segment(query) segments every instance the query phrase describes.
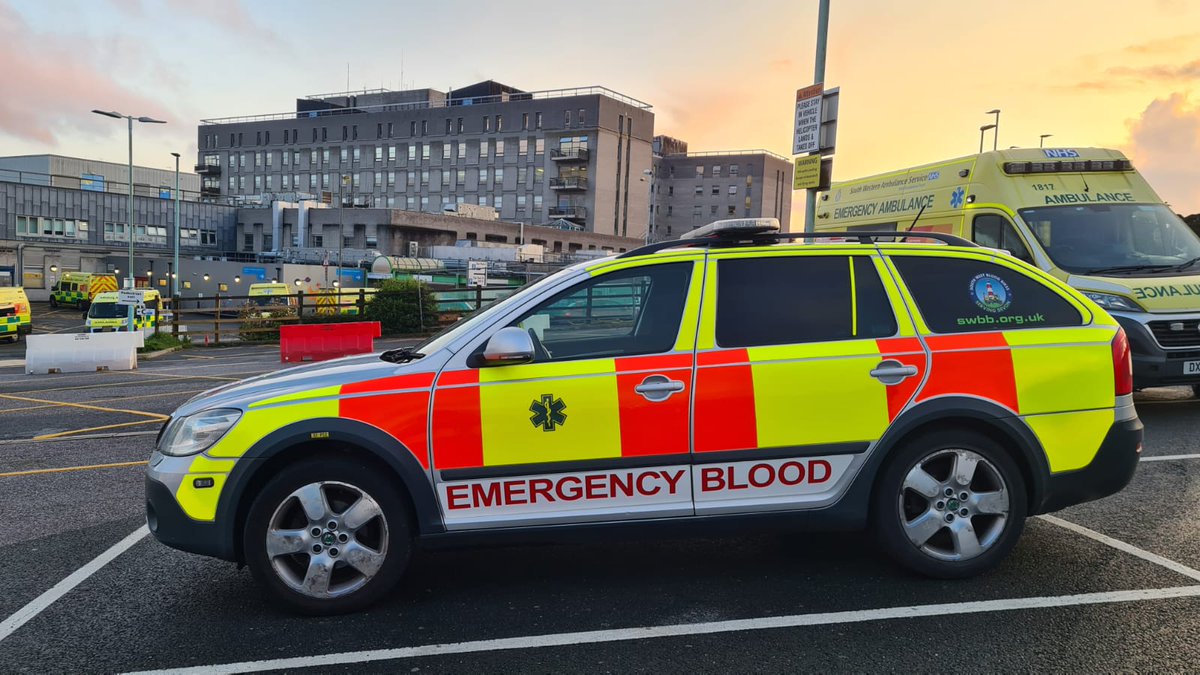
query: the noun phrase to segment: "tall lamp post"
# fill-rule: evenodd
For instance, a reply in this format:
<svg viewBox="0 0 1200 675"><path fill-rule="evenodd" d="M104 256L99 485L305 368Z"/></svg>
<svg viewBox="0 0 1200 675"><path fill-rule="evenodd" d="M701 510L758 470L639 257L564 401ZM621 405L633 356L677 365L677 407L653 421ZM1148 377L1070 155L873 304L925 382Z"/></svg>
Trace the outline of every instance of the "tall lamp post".
<svg viewBox="0 0 1200 675"><path fill-rule="evenodd" d="M644 180L649 182L648 191L650 206L648 218L648 222L645 239L646 244L651 243L653 236L655 213L655 204L656 198L653 181L654 177L654 173L652 169L643 169Z"/></svg>
<svg viewBox="0 0 1200 675"><path fill-rule="evenodd" d="M136 117L119 113L115 111L105 111L93 109L93 113L117 119L125 119L128 123L128 185L127 232L129 243L126 288L134 289L134 194L133 171L133 121L152 124L165 124L165 121L145 116ZM131 333L134 329L134 305L128 305L128 328Z"/></svg>
<svg viewBox="0 0 1200 675"><path fill-rule="evenodd" d="M175 176L174 233L174 245L173 258L175 271L179 269L180 229L180 201L181 197L180 192L180 175L179 171L180 153L172 152L171 154L175 159ZM179 294L177 277L173 277L171 294L173 299L177 298Z"/></svg>
<svg viewBox="0 0 1200 675"><path fill-rule="evenodd" d="M987 125L980 126L980 132L979 153L983 153L983 147L984 135L986 131L992 129L996 128L996 124L991 124Z"/></svg>
<svg viewBox="0 0 1200 675"><path fill-rule="evenodd" d="M1044 147L1044 143L1045 139L1050 137L1053 135L1051 134L1041 134L1039 137L1039 148L1040 148Z"/></svg>
<svg viewBox="0 0 1200 675"><path fill-rule="evenodd" d="M999 120L1001 109L993 109L986 112L985 114L989 114L994 115L994 122L992 126L995 130L993 134L993 150L997 150Z"/></svg>

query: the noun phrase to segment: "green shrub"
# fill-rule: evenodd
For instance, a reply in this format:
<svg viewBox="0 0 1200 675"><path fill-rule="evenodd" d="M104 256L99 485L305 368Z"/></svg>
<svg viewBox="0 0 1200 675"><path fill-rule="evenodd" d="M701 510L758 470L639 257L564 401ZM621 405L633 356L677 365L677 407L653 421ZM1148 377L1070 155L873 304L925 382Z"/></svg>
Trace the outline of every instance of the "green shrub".
<svg viewBox="0 0 1200 675"><path fill-rule="evenodd" d="M366 304L363 320L380 322L382 333L387 334L409 334L426 332L437 327L437 304L433 294L428 287L414 280L386 280Z"/></svg>
<svg viewBox="0 0 1200 675"><path fill-rule="evenodd" d="M152 334L144 339L144 348L139 349L139 352L150 352L179 347L189 347L190 343L187 337L177 338L168 331Z"/></svg>
<svg viewBox="0 0 1200 675"><path fill-rule="evenodd" d="M280 336L279 331L279 326L284 323L290 323L289 318L297 316L294 308L281 305L259 306L250 305L241 309L238 314L240 340L247 342L277 342Z"/></svg>

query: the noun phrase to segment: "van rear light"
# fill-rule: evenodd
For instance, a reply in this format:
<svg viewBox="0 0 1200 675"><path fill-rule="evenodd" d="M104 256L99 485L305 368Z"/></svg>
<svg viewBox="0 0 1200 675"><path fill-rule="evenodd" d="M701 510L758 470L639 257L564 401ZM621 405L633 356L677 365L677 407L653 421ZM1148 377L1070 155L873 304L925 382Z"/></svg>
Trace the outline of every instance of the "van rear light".
<svg viewBox="0 0 1200 675"><path fill-rule="evenodd" d="M1132 362L1129 341L1123 328L1119 328L1112 342L1112 355L1114 374L1115 396L1131 395L1133 391L1133 381Z"/></svg>

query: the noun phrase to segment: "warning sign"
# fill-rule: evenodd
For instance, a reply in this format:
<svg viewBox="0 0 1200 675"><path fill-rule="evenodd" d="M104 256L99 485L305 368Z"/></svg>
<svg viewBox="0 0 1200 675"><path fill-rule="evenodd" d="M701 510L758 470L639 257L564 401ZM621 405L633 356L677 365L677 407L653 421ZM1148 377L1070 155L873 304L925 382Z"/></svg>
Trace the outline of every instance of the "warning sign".
<svg viewBox="0 0 1200 675"><path fill-rule="evenodd" d="M816 188L820 185L822 156L818 155L809 155L793 159L795 164L793 179L793 190Z"/></svg>

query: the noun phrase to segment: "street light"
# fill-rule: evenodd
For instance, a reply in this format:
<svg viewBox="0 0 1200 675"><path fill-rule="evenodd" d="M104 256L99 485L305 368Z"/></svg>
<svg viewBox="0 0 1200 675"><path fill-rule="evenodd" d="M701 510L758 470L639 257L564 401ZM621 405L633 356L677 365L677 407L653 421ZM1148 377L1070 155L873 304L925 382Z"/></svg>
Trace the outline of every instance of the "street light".
<svg viewBox="0 0 1200 675"><path fill-rule="evenodd" d="M234 281L236 284L240 284L241 279L240 276L236 276L234 277Z"/></svg>
<svg viewBox="0 0 1200 675"><path fill-rule="evenodd" d="M991 124L987 125L980 126L980 136L979 153L983 153L983 145L984 135L986 131L992 129L996 128L996 124Z"/></svg>
<svg viewBox="0 0 1200 675"><path fill-rule="evenodd" d="M210 276L208 273L204 273L202 277L205 282L207 282L210 280Z"/></svg>
<svg viewBox="0 0 1200 675"><path fill-rule="evenodd" d="M993 127L995 129L993 137L993 150L997 150L999 120L1001 109L993 109L986 112L985 114L990 114L995 116Z"/></svg>
<svg viewBox="0 0 1200 675"><path fill-rule="evenodd" d="M175 159L175 185L174 240L174 266L177 270L179 266L180 230L180 174L179 169L180 153L172 152L171 154ZM174 281L172 288L172 297L178 297L178 282Z"/></svg>
<svg viewBox="0 0 1200 675"><path fill-rule="evenodd" d="M1052 136L1052 134L1041 134L1039 137L1039 148L1044 147L1044 140Z"/></svg>
<svg viewBox="0 0 1200 675"><path fill-rule="evenodd" d="M58 269L57 265L51 265L50 268L51 273L57 273Z"/></svg>
<svg viewBox="0 0 1200 675"><path fill-rule="evenodd" d="M165 121L145 116L136 117L122 114L118 112L93 109L93 113L116 119L125 119L128 123L128 187L127 230L129 239L128 262L128 276L126 280L126 287L130 289L134 288L133 272L134 268L134 213L133 154L133 124L135 120L141 123L156 124L165 124ZM128 326L131 333L134 329L134 305L128 305Z"/></svg>

